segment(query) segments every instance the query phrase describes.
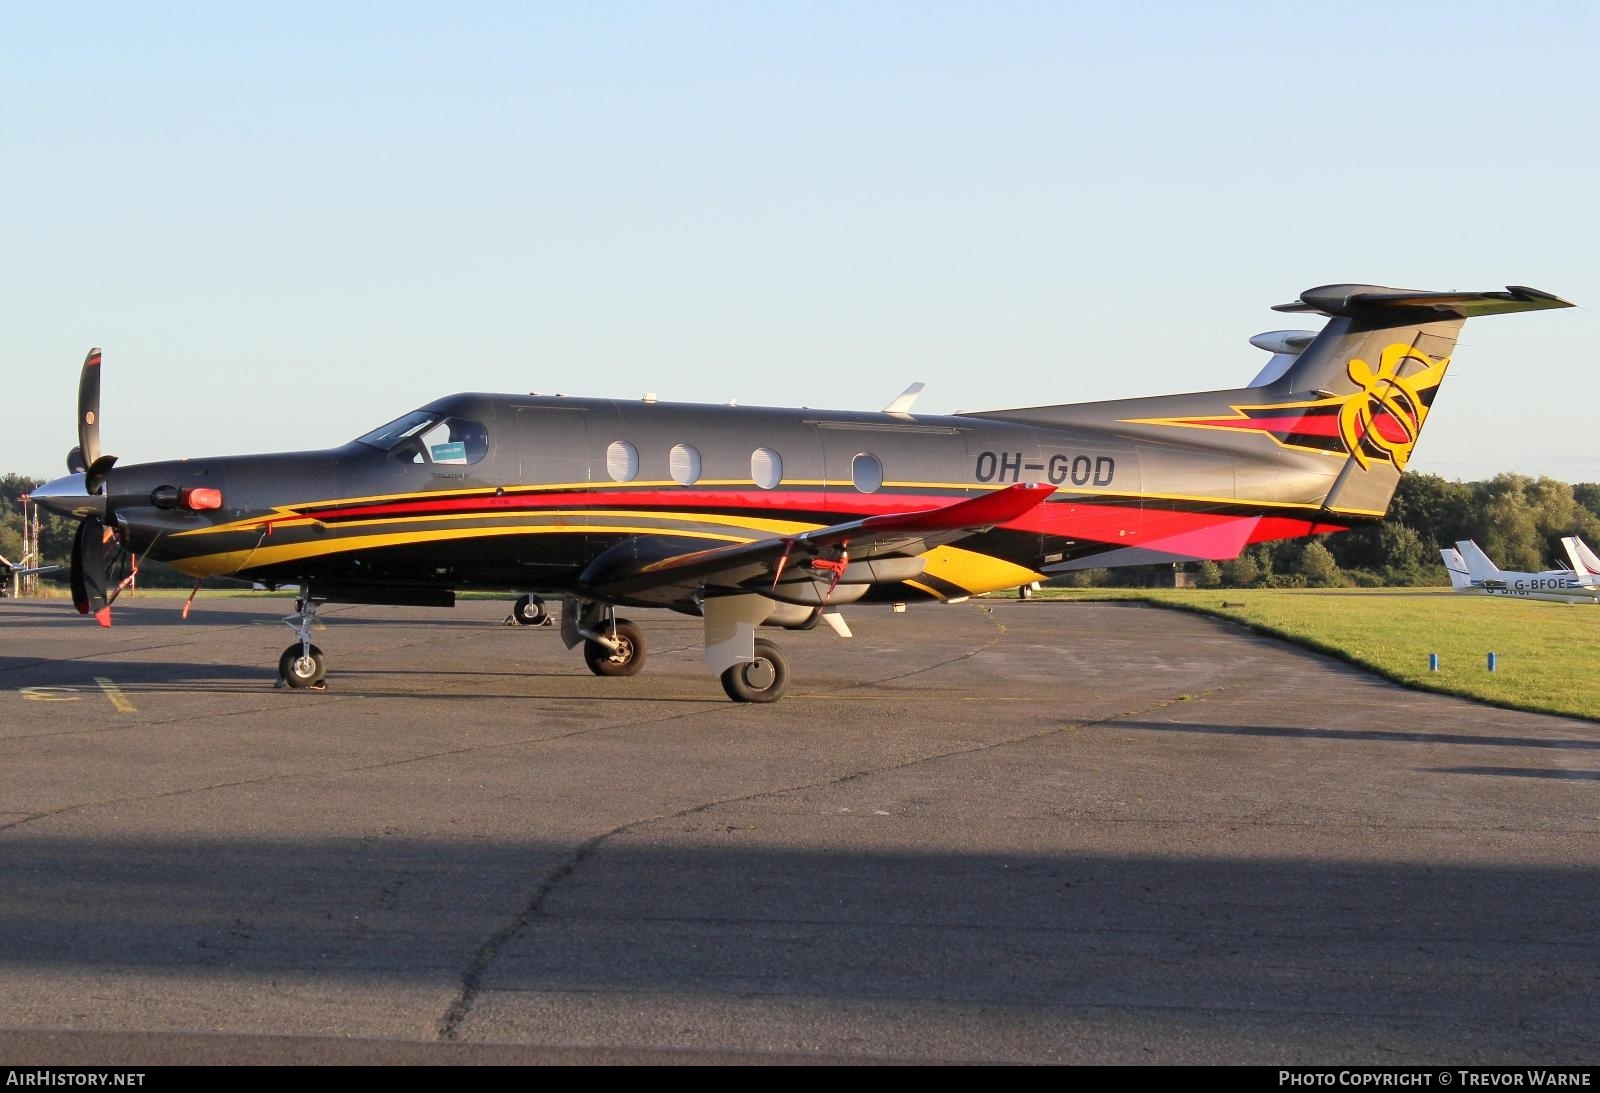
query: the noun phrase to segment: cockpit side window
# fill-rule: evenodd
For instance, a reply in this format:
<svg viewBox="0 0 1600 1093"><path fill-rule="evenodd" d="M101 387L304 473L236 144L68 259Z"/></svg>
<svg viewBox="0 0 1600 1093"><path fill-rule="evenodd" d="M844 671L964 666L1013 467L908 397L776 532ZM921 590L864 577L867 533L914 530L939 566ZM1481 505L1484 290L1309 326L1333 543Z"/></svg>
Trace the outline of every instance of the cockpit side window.
<svg viewBox="0 0 1600 1093"><path fill-rule="evenodd" d="M480 423L470 419L421 411L416 411L358 438L360 442L390 453L392 457L402 462L451 465L477 464L487 454L488 442L487 429Z"/></svg>

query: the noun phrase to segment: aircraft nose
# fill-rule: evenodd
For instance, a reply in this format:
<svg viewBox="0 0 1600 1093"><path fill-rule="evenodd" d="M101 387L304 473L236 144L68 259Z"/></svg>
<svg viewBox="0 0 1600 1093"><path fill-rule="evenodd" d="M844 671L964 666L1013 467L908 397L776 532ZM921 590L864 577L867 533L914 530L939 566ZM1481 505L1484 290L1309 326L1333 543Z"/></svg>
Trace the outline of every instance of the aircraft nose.
<svg viewBox="0 0 1600 1093"><path fill-rule="evenodd" d="M80 472L59 478L30 491L33 500L55 513L80 519L92 515L104 519L106 508L105 494L89 495L85 488L85 474Z"/></svg>

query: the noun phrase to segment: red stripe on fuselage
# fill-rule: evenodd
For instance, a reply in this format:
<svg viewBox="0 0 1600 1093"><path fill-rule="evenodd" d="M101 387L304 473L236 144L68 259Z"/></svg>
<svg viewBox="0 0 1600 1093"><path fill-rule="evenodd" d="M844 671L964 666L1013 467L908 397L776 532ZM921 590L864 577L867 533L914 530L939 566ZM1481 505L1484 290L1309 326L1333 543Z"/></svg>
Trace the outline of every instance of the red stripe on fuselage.
<svg viewBox="0 0 1600 1093"><path fill-rule="evenodd" d="M821 489L777 491L735 488L723 491L701 490L629 490L624 488L609 490L588 489L413 500L318 509L310 506L299 510L300 515L324 521L405 516L532 511L555 508L595 509L654 508L690 512L718 509L748 510L748 514L841 510L855 516L921 511L945 506L964 497L958 490L946 496L904 493L855 494L828 493Z"/></svg>
<svg viewBox="0 0 1600 1093"><path fill-rule="evenodd" d="M1333 413L1320 413L1301 416L1283 416L1218 419L1192 419L1187 424L1260 431L1287 436L1295 435L1336 438L1341 435L1338 415ZM1379 411L1373 418L1376 430L1385 440L1395 443L1403 443L1410 439L1404 426L1385 411Z"/></svg>
<svg viewBox="0 0 1600 1093"><path fill-rule="evenodd" d="M726 512L737 518L826 513L829 520L928 511L949 506L963 497L957 490L943 496L920 493L835 494L831 497L821 489L778 491L733 488L725 491L705 490L613 489L463 496L301 510L306 517L324 521L352 520L371 521L432 515L529 513L553 509L587 510L596 518L608 510L661 509L664 515L704 513L708 520ZM1251 511L1249 499L1209 501L1210 510L1172 510L1155 501L1148 507L1133 499L1098 501L1077 497L1058 497L1001 526L1005 530L1130 546L1225 525L1237 519L1259 521L1248 541L1255 542L1345 529L1299 517L1263 516Z"/></svg>

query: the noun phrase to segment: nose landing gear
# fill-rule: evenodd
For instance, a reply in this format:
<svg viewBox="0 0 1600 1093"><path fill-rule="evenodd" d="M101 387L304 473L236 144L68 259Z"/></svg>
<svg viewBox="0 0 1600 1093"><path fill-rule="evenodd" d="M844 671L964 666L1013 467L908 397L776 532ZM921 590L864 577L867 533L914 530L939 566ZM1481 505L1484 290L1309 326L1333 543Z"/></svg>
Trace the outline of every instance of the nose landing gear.
<svg viewBox="0 0 1600 1093"><path fill-rule="evenodd" d="M311 598L309 585L302 585L296 614L285 617L283 621L295 631L298 640L283 651L278 663L279 677L278 686L286 685L293 689L326 690L326 665L324 653L310 641L311 628L315 622L316 602Z"/></svg>
<svg viewBox="0 0 1600 1093"><path fill-rule="evenodd" d="M553 626L553 619L543 600L537 596L525 595L515 601L510 619L519 625L540 626Z"/></svg>

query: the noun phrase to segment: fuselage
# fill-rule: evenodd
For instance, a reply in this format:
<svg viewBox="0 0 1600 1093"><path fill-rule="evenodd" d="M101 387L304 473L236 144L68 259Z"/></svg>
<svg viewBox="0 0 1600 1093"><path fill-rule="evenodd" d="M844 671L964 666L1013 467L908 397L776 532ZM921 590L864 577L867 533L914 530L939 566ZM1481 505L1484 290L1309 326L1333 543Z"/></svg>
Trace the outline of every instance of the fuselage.
<svg viewBox="0 0 1600 1093"><path fill-rule="evenodd" d="M1600 603L1600 588L1590 581L1570 571L1558 570L1541 572L1523 572L1501 571L1492 582L1473 581L1472 585L1456 589L1462 594L1494 596L1566 603Z"/></svg>
<svg viewBox="0 0 1600 1093"><path fill-rule="evenodd" d="M1056 490L1049 502L1021 520L932 553L917 580L870 589L871 599L942 599L1011 587L1072 568L1125 563L1147 550L1149 561L1232 556L1250 542L1345 529L1362 517L1320 508L1340 461L1327 455L1279 452L1262 436L1163 430L1121 420L1117 403L1091 404L1105 425L1043 424L964 415L901 417L888 414L464 393L438 400L357 441L324 451L186 460L115 468L107 490L129 549L197 577L223 575L279 584L575 591L587 563L623 541L643 537L694 549L800 532L865 516L926 510L1019 482L1050 483ZM152 508L150 496L164 487L215 489L223 504L210 512Z"/></svg>

